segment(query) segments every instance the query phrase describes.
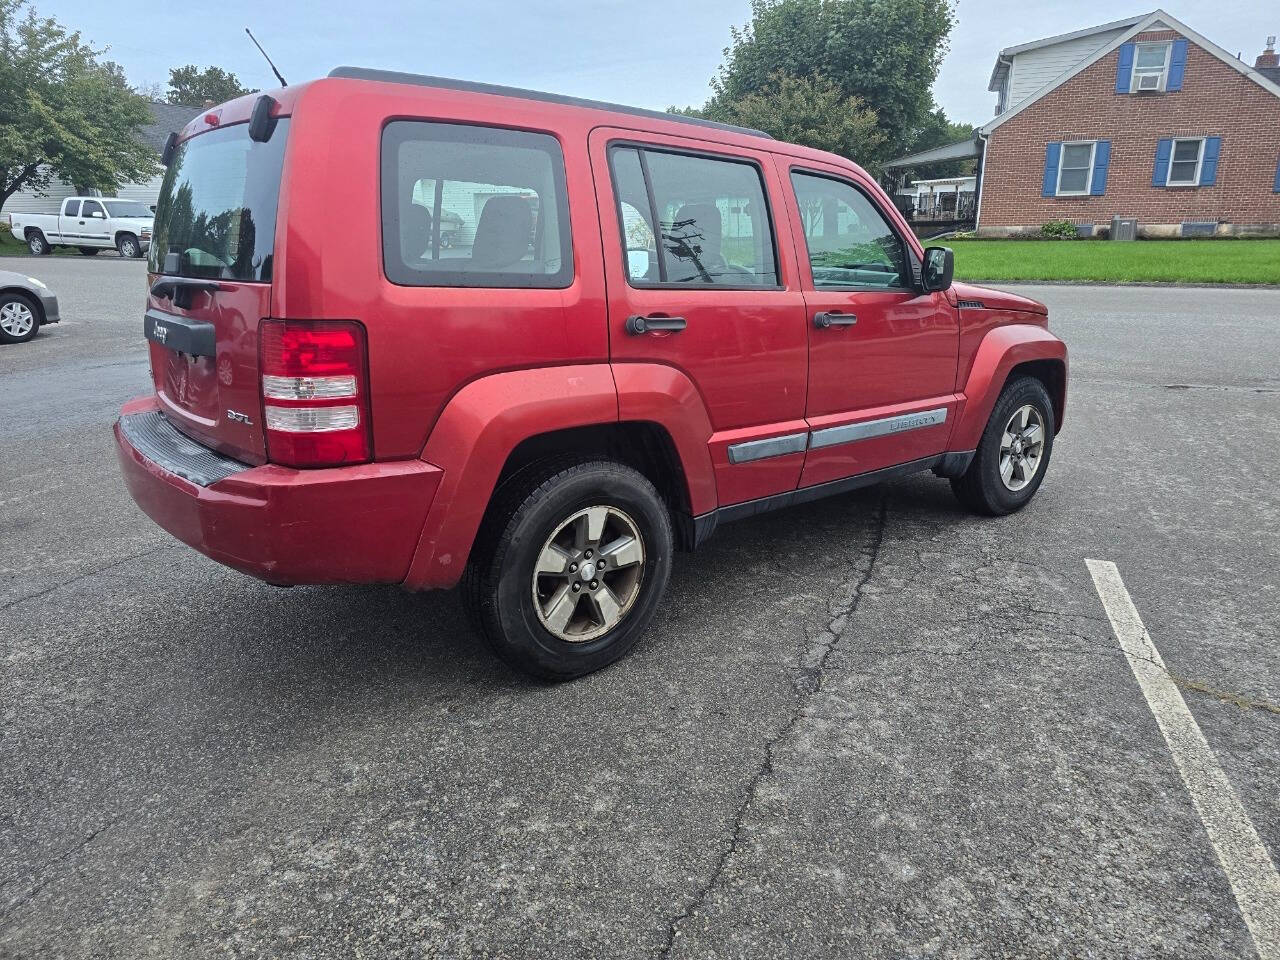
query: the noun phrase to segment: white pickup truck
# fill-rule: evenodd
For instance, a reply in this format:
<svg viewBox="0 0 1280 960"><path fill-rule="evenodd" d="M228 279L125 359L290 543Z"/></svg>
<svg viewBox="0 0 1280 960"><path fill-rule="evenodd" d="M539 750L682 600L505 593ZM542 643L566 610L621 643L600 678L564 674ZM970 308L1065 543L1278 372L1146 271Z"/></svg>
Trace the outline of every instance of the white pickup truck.
<svg viewBox="0 0 1280 960"><path fill-rule="evenodd" d="M154 214L149 207L137 201L97 197L70 197L65 199L58 214L15 214L11 215L10 230L14 237L25 242L34 256L48 254L55 246L77 247L83 255L96 255L100 250L114 248L125 258L141 257L150 245Z"/></svg>

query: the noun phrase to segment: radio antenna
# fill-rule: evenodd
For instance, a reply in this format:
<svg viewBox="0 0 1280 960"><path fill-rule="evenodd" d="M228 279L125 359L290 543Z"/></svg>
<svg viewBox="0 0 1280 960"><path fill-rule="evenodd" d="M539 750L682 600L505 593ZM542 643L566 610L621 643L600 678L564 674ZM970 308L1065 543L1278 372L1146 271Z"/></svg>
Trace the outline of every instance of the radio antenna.
<svg viewBox="0 0 1280 960"><path fill-rule="evenodd" d="M245 32L266 60L275 76L279 81L282 87L287 87L287 83L266 52L258 42L247 26Z"/></svg>

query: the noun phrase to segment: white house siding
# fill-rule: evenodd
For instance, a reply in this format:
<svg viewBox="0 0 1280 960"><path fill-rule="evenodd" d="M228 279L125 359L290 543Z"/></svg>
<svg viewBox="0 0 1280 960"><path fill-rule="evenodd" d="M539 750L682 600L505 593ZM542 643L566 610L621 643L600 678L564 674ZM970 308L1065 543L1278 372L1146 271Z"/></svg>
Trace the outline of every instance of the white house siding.
<svg viewBox="0 0 1280 960"><path fill-rule="evenodd" d="M1005 104L1006 109L1010 109L1116 38L1124 30L1115 30L1094 34L1015 54L1010 70L1009 91Z"/></svg>
<svg viewBox="0 0 1280 960"><path fill-rule="evenodd" d="M28 188L21 189L9 197L0 209L0 214L54 214L60 211L63 200L67 197L78 195L74 187L59 180L54 180L45 191L39 194Z"/></svg>
<svg viewBox="0 0 1280 960"><path fill-rule="evenodd" d="M131 183L123 185L117 190L115 195L120 199L125 199L138 201L149 206L157 205L164 174L159 174L149 180L141 183Z"/></svg>
<svg viewBox="0 0 1280 960"><path fill-rule="evenodd" d="M65 197L81 195L94 196L103 195L100 190L78 191L71 185L56 179L40 194L26 188L19 190L8 199L0 210L0 214L54 214L59 212ZM157 203L163 176L157 176L143 183L130 183L121 186L114 195L121 199L137 200L150 206Z"/></svg>

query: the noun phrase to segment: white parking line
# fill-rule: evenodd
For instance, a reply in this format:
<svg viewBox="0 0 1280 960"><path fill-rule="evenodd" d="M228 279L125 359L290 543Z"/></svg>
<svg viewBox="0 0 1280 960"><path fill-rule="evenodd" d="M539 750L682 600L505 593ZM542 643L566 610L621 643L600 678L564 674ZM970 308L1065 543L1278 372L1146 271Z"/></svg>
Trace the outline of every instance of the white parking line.
<svg viewBox="0 0 1280 960"><path fill-rule="evenodd" d="M1240 910L1262 960L1280 960L1280 876L1244 808L1167 670L1159 653L1146 630L1113 562L1085 559L1086 564L1118 640L1161 731L1228 878Z"/></svg>

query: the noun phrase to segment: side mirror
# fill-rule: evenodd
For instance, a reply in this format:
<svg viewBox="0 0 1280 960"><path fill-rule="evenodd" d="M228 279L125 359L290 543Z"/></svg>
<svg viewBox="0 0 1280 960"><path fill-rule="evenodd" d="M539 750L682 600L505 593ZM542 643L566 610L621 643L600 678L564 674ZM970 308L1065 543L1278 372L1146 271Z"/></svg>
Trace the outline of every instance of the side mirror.
<svg viewBox="0 0 1280 960"><path fill-rule="evenodd" d="M922 286L926 292L936 292L946 290L952 285L954 270L954 257L952 249L948 247L927 247L924 252L924 260L922 272Z"/></svg>

